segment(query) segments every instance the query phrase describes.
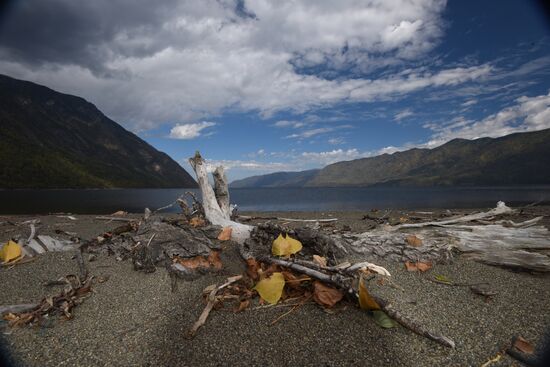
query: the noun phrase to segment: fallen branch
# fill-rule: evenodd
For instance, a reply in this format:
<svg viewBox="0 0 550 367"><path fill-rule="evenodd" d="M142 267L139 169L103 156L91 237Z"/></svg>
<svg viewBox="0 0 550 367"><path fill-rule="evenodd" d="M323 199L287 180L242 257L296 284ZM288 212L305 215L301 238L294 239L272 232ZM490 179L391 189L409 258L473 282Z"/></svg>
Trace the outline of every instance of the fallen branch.
<svg viewBox="0 0 550 367"><path fill-rule="evenodd" d="M318 223L333 222L338 221L338 218L318 219L300 219L296 218L274 217L251 216L240 215L236 218L240 219L251 220L275 220L291 222L320 222Z"/></svg>
<svg viewBox="0 0 550 367"><path fill-rule="evenodd" d="M277 259L266 256L258 258L259 261L266 262L282 266L296 271L305 274L322 282L330 284L345 291L350 296L357 300L359 295L352 288L348 278L345 278L338 274L330 275L324 273L295 263L280 259ZM455 348L455 342L449 338L426 329L416 322L402 315L387 301L379 297L373 297L387 315L396 321L404 327L422 336L424 336L445 346Z"/></svg>
<svg viewBox="0 0 550 367"><path fill-rule="evenodd" d="M116 221L120 221L129 222L136 221L136 219L128 218L117 217L105 216L98 216L94 218L100 220Z"/></svg>
<svg viewBox="0 0 550 367"><path fill-rule="evenodd" d="M236 222L231 220L229 211L223 210L220 206L218 200L224 202L225 198L221 197L217 198L215 193L209 181L205 162L198 151L197 151L194 157L189 159L189 162L195 172L202 196L202 206L204 210L205 216L212 224L232 228L232 239L241 244L250 237L250 233L253 227L251 226ZM225 192L221 189L218 189L218 193ZM225 191L227 190L227 182L225 182ZM221 181L218 185L222 185Z"/></svg>
<svg viewBox="0 0 550 367"><path fill-rule="evenodd" d="M206 306L198 319L188 333L188 338L193 338L196 334L199 328L204 325L210 313L216 302L216 296L217 292L233 283L242 279L242 274L237 276L231 277L227 279L227 282L218 287L214 288L209 294L207 298L208 302Z"/></svg>
<svg viewBox="0 0 550 367"><path fill-rule="evenodd" d="M4 305L0 306L0 315L2 315L6 313L22 313L27 312L32 310L38 306L38 304L17 304L15 305Z"/></svg>

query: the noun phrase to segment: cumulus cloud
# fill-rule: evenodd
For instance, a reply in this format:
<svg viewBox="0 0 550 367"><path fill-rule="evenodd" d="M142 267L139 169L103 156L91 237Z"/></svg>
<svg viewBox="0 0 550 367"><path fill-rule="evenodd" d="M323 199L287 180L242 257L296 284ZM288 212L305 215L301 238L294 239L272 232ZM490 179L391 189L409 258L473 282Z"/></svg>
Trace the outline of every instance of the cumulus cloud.
<svg viewBox="0 0 550 367"><path fill-rule="evenodd" d="M430 72L415 70L374 79L365 76L333 79L301 72L300 67L317 66L324 69L354 70L362 74L387 65L394 65L423 56L437 45L443 32L442 13L446 2L442 0L395 0L363 2L344 0L336 2L306 1L228 0L158 1L153 8L146 0L126 1L45 0L31 5L25 2L15 2L0 35L0 72L45 84L61 91L80 95L92 101L110 116L132 130L155 128L168 121L183 123L207 118L220 113L229 107L242 111L259 111L263 117L284 110L302 112L343 102L365 102L393 98L426 88L461 84L488 75L492 69L486 65L446 69Z"/></svg>
<svg viewBox="0 0 550 367"><path fill-rule="evenodd" d="M475 139L483 137L498 137L518 132L526 132L550 128L550 90L548 94L531 97L523 96L515 100L515 104L505 108L494 114L492 114L481 120L472 120L461 117L457 117L447 124L433 124L426 126L434 131L434 136L424 145L427 147L435 147L455 138Z"/></svg>
<svg viewBox="0 0 550 367"><path fill-rule="evenodd" d="M203 121L203 122L196 123L182 124L178 124L170 130L169 137L173 139L181 139L188 140L196 138L201 136L201 131L205 129L217 125L212 122Z"/></svg>

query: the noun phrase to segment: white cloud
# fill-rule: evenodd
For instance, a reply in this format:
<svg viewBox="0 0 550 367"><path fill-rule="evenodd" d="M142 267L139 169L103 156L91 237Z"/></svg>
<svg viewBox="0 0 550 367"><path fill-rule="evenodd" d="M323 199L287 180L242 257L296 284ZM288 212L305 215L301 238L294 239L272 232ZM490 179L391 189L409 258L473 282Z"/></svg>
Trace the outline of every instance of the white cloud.
<svg viewBox="0 0 550 367"><path fill-rule="evenodd" d="M286 163L274 162L261 162L254 160L206 160L207 170L209 172L213 172L217 166L223 166L227 170L235 170L237 169L249 171L253 171L272 172L286 170L290 170L294 167L291 165Z"/></svg>
<svg viewBox="0 0 550 367"><path fill-rule="evenodd" d="M531 97L524 96L516 99L515 104L485 118L478 121L469 120L462 117L455 118L449 124L431 124L427 127L434 131L434 136L424 145L427 147L435 147L455 138L475 139L483 137L498 137L518 132L523 132L532 131L550 128L550 90L548 94Z"/></svg>
<svg viewBox="0 0 550 367"><path fill-rule="evenodd" d="M182 124L178 124L170 130L169 137L173 139L181 139L188 140L196 138L201 136L201 131L205 129L216 125L216 123L204 121L197 123Z"/></svg>
<svg viewBox="0 0 550 367"><path fill-rule="evenodd" d="M399 122L401 120L411 116L415 114L409 109L406 109L402 111L396 114L395 113L394 120Z"/></svg>
<svg viewBox="0 0 550 367"><path fill-rule="evenodd" d="M461 104L462 107L468 107L473 105L477 103L478 101L474 99L469 99L471 100L468 100Z"/></svg>
<svg viewBox="0 0 550 367"><path fill-rule="evenodd" d="M346 150L340 149L330 151L316 152L305 152L301 153L301 158L310 164L314 164L318 167L341 161L351 160L365 157L372 155L365 152L361 152L356 148Z"/></svg>
<svg viewBox="0 0 550 367"><path fill-rule="evenodd" d="M305 122L290 120L279 120L272 125L275 127L285 127L298 128L306 126L306 124Z"/></svg>
<svg viewBox="0 0 550 367"><path fill-rule="evenodd" d="M346 142L344 138L342 137L337 137L335 138L329 138L327 142L332 145L340 145L345 143Z"/></svg>
<svg viewBox="0 0 550 367"><path fill-rule="evenodd" d="M326 134L324 133L332 132L337 130L353 128L353 126L351 125L337 125L339 126L329 127L325 127L306 130L286 136L286 138L295 139L305 139L313 137L317 135Z"/></svg>
<svg viewBox="0 0 550 367"><path fill-rule="evenodd" d="M438 43L443 31L442 12L445 6L444 0L395 0L363 2L344 0L336 2L318 1L282 1L252 0L245 3L247 12L255 17L242 18L236 13L234 1L197 0L165 5L166 11L151 14L155 21L150 21L142 14L134 20L123 14L120 20L115 17L102 17L96 33L102 35L102 27L110 26L104 38L92 44L83 43L77 47L101 50L100 65L91 66L79 60L48 59L48 54L41 56L40 67L30 67L5 53L0 64L0 72L45 84L61 91L80 95L94 102L108 115L134 131L157 127L166 121L191 122L221 113L229 107L242 111L258 111L265 117L282 110L302 112L343 102L365 102L394 98L425 88L454 85L478 79L489 74L491 69L486 65L448 69L430 73L413 69L407 74L396 74L377 79L361 78L326 79L318 75L300 74L295 67L299 60L307 60L308 66L326 62L329 67L367 71L378 65L391 65L424 55ZM62 39L66 34L53 35Z"/></svg>

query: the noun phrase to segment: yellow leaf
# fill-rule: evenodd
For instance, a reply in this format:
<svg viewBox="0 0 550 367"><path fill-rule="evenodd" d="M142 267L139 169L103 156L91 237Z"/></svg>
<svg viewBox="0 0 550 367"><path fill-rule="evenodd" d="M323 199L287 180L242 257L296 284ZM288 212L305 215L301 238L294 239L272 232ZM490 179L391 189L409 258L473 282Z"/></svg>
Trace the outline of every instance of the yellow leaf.
<svg viewBox="0 0 550 367"><path fill-rule="evenodd" d="M5 263L14 260L18 258L22 255L22 251L20 246L16 243L13 241L9 240L0 250L0 260Z"/></svg>
<svg viewBox="0 0 550 367"><path fill-rule="evenodd" d="M360 306L362 309L371 310L380 310L380 307L376 301L372 298L364 284L362 277L361 276L359 283L359 302Z"/></svg>
<svg viewBox="0 0 550 367"><path fill-rule="evenodd" d="M284 239L281 234L273 241L272 248L272 254L276 256L289 256L298 252L303 248L301 242L287 235Z"/></svg>
<svg viewBox="0 0 550 367"><path fill-rule="evenodd" d="M290 243L290 254L294 254L302 250L302 246L301 242L287 235L286 234L286 238L285 238L288 243Z"/></svg>
<svg viewBox="0 0 550 367"><path fill-rule="evenodd" d="M279 272L275 272L268 278L266 278L258 282L254 288L259 294L261 298L271 304L276 304L281 297L285 282L283 274Z"/></svg>

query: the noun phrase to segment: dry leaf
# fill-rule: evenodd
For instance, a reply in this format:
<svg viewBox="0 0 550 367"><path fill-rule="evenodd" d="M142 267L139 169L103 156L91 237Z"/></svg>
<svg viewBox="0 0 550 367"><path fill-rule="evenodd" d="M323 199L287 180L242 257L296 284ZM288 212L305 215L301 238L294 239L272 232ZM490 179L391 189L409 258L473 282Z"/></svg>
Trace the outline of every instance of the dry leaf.
<svg viewBox="0 0 550 367"><path fill-rule="evenodd" d="M432 268L432 263L430 262L417 262L415 263L407 261L405 263L406 270L410 272L419 271L424 272Z"/></svg>
<svg viewBox="0 0 550 367"><path fill-rule="evenodd" d="M326 267L327 265L327 259L324 257L317 255L313 255L313 262L319 265L319 266Z"/></svg>
<svg viewBox="0 0 550 367"><path fill-rule="evenodd" d="M9 240L0 250L0 260L5 263L9 262L18 258L22 256L22 250L20 245L15 242L11 240Z"/></svg>
<svg viewBox="0 0 550 367"><path fill-rule="evenodd" d="M258 280L259 278L259 273L260 265L256 259L252 258L248 258L246 261L247 266L247 270L246 272L249 277L254 280Z"/></svg>
<svg viewBox="0 0 550 367"><path fill-rule="evenodd" d="M324 307L332 308L332 307L343 298L343 293L339 290L335 288L326 285L319 281L315 281L313 284L314 289L313 298L316 302Z"/></svg>
<svg viewBox="0 0 550 367"><path fill-rule="evenodd" d="M416 265L419 271L424 272L432 268L432 263L430 262L417 262Z"/></svg>
<svg viewBox="0 0 550 367"><path fill-rule="evenodd" d="M528 354L533 354L534 352L534 346L529 342L520 336L518 336L515 340L513 346L517 349L523 353Z"/></svg>
<svg viewBox="0 0 550 367"><path fill-rule="evenodd" d="M272 248L272 254L276 256L282 256L287 257L298 252L303 248L301 242L287 235L283 238L282 233L273 241Z"/></svg>
<svg viewBox="0 0 550 367"><path fill-rule="evenodd" d="M120 210L122 211L117 211L111 214L113 216L124 216L129 213L125 211Z"/></svg>
<svg viewBox="0 0 550 367"><path fill-rule="evenodd" d="M188 259L183 258L175 257L175 261L189 269L193 269L202 268L206 269L213 268L217 270L222 269L223 265L220 259L219 251L211 251L207 259L202 256L198 256L191 258L186 258Z"/></svg>
<svg viewBox="0 0 550 367"><path fill-rule="evenodd" d="M406 237L406 241L409 246L418 247L422 246L423 243L421 239L414 235L409 235Z"/></svg>
<svg viewBox="0 0 550 367"><path fill-rule="evenodd" d="M261 298L271 304L276 304L281 297L285 282L283 274L279 272L275 272L268 278L263 279L259 282L258 282L254 288L259 294Z"/></svg>
<svg viewBox="0 0 550 367"><path fill-rule="evenodd" d="M204 219L199 217L192 217L189 222L191 226L195 227L200 227L205 226L206 223Z"/></svg>
<svg viewBox="0 0 550 367"><path fill-rule="evenodd" d="M237 308L233 311L236 313L237 313L241 312L245 310L249 307L250 303L250 301L248 300L242 300L239 304Z"/></svg>
<svg viewBox="0 0 550 367"><path fill-rule="evenodd" d="M220 252L218 251L211 251L207 259L207 260L209 263L209 265L217 270L221 270L223 266L223 265L220 258Z"/></svg>
<svg viewBox="0 0 550 367"><path fill-rule="evenodd" d="M224 227L218 236L217 239L221 241L226 241L231 239L232 232L232 228L230 227Z"/></svg>
<svg viewBox="0 0 550 367"><path fill-rule="evenodd" d="M411 263L413 262L406 261L405 264L406 270L410 272L417 271L418 269L416 265L416 263Z"/></svg>
<svg viewBox="0 0 550 367"><path fill-rule="evenodd" d="M372 298L364 284L364 282L362 278L362 276L359 281L359 303L361 308L367 310L378 310L381 308L380 307L376 301Z"/></svg>

